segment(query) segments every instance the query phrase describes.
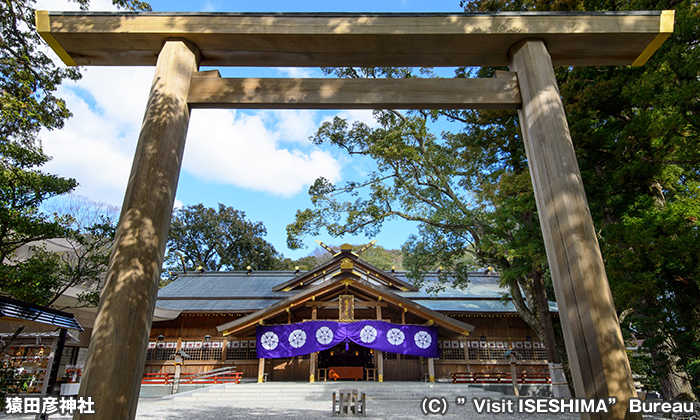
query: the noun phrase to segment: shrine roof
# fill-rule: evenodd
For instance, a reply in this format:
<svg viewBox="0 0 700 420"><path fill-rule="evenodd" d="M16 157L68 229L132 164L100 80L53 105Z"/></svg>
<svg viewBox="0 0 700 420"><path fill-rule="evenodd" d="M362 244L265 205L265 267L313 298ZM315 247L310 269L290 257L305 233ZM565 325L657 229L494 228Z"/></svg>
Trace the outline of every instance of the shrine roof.
<svg viewBox="0 0 700 420"><path fill-rule="evenodd" d="M300 290L288 291L273 291L273 287L299 276L293 271L263 271L248 273L244 271L232 271L228 272L206 272L201 274L193 273L182 275L159 291L157 305L162 308L192 312L250 312L264 308L272 304L297 294ZM392 291L398 295L414 301L432 310L443 312L455 311L476 312L517 312L511 300L501 301L506 290L500 287L498 274L470 273L470 284L464 289L447 286L442 291L435 293L428 290L438 275L428 275L427 280L418 291ZM395 272L394 277L410 283L405 272ZM550 301L550 310L557 311L556 303ZM379 289L391 290L378 284Z"/></svg>

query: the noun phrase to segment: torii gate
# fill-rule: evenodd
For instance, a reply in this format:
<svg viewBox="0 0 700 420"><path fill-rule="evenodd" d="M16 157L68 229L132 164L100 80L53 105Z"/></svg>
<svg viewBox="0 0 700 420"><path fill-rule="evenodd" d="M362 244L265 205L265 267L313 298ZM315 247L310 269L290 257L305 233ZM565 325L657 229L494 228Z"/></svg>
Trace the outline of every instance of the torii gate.
<svg viewBox="0 0 700 420"><path fill-rule="evenodd" d="M80 391L82 397L92 396L97 414L74 418L134 419L145 356L191 108L327 109L430 108L518 108L535 195L577 396L581 398L618 398L610 414L582 414L581 418L612 419L641 419L641 415L627 413L628 399L635 396L631 373L552 65L642 65L673 31L674 11L605 13L390 14L320 13L79 13L37 11L37 29L67 65L156 65L156 69L125 198ZM222 79L217 72L198 72L199 66L510 66L512 72L499 72L495 79L340 80L336 79Z"/></svg>

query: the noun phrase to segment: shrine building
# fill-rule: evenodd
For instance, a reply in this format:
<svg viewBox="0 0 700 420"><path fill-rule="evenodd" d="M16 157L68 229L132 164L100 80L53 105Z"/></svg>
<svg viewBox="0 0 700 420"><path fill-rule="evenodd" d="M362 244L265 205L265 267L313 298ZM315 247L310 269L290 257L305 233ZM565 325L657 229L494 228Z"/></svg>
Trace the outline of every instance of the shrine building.
<svg viewBox="0 0 700 420"><path fill-rule="evenodd" d="M470 285L465 290L449 287L436 294L414 287L404 273L383 271L362 260L347 244L333 258L307 272L281 271L256 272L252 271L185 273L159 291L156 306L179 313L174 319L153 322L146 359L145 373L169 373L174 371L174 356L181 349L187 354L181 373L199 373L234 365L245 377L276 381L311 381L341 379L392 381L449 380L452 372L510 373L509 358L503 354L509 349L516 349L518 373L548 373L546 350L534 332L518 315L512 302L503 299L498 276L492 273L470 273ZM550 303L553 316L557 319L556 304Z"/></svg>

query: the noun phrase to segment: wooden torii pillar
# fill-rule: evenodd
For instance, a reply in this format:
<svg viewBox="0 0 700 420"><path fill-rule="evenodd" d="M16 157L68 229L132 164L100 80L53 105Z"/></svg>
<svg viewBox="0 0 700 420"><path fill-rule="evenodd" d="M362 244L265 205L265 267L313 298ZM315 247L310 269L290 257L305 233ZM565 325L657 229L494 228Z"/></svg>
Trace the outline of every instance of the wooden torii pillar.
<svg viewBox="0 0 700 420"><path fill-rule="evenodd" d="M172 40L165 42L160 52L138 143L107 273L106 285L102 293L91 339L85 374L82 379L79 394L82 398L92 397L97 408L94 415L76 413L75 418L134 419L145 361L145 347L148 343L162 265L184 148L190 113L187 98L191 76L198 69L199 53L198 48L186 40Z"/></svg>
<svg viewBox="0 0 700 420"><path fill-rule="evenodd" d="M611 414L582 414L582 418L621 419L641 419L641 414L627 413L627 399L637 397L617 316L597 240L563 106L549 54L543 40L529 39L514 45L509 54L511 69L517 72L523 103L518 111L543 235L560 314L566 337L566 346L577 398L604 399L614 395L622 401L612 406Z"/></svg>
<svg viewBox="0 0 700 420"><path fill-rule="evenodd" d="M673 11L612 13L422 14L211 14L36 13L38 31L67 65L156 65L156 72L128 186L80 392L82 397L93 397L96 414L74 418L133 419L135 415L149 332L191 108L327 109L426 108L458 109L475 108L518 109L545 243L578 398L618 398L610 413L582 414L582 419L640 419L642 415L626 413L629 399L635 396L631 374L552 65L642 65L673 31ZM330 79L225 79L214 73L195 73L200 63L209 66L506 66L515 71L488 80L470 79L346 80Z"/></svg>

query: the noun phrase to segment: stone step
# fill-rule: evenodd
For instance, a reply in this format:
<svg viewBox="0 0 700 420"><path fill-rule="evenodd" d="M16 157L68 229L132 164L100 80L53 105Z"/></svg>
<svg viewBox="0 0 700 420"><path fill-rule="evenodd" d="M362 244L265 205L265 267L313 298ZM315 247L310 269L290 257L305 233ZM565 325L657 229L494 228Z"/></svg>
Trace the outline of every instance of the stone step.
<svg viewBox="0 0 700 420"><path fill-rule="evenodd" d="M224 397L222 398L239 396L244 397L257 397L266 396L270 397L285 396L291 396L289 395L300 396L327 395L334 391L312 392L293 391L283 392L249 392L245 393L223 392L218 392L213 390L209 392L197 392L190 394L193 396L202 396L206 395ZM359 392L364 392L376 396L408 395L417 396L424 396L428 394L478 396L500 395L498 393L485 391L445 392L429 392L403 391L399 393L390 391L369 391L360 389Z"/></svg>
<svg viewBox="0 0 700 420"><path fill-rule="evenodd" d="M262 400L281 401L323 401L329 399L333 391L343 388L357 389L361 392L365 392L368 401L397 401L401 402L418 401L429 395L438 395L452 400L459 396L467 399L488 397L499 398L503 395L497 392L486 391L481 388L470 387L465 384L446 384L408 383L399 384L387 383L360 383L344 382L342 383L272 383L259 384L255 383L231 384L192 391L171 397L177 402L205 401L210 402L258 402Z"/></svg>
<svg viewBox="0 0 700 420"><path fill-rule="evenodd" d="M212 402L248 402L252 403L261 401L261 398L248 398L242 397L226 398L205 396L193 397L186 397L177 397L173 400L177 402L191 402L195 401ZM368 396L365 398L369 401L388 401L411 402L419 402L423 400L424 396L404 396L384 397ZM321 401L330 400L330 395L324 395L322 396L304 397L282 398L275 398L274 401L286 401L290 402L297 401ZM458 396L443 396L449 400L453 400ZM460 397L464 397L467 401L471 401L471 397L459 396Z"/></svg>

